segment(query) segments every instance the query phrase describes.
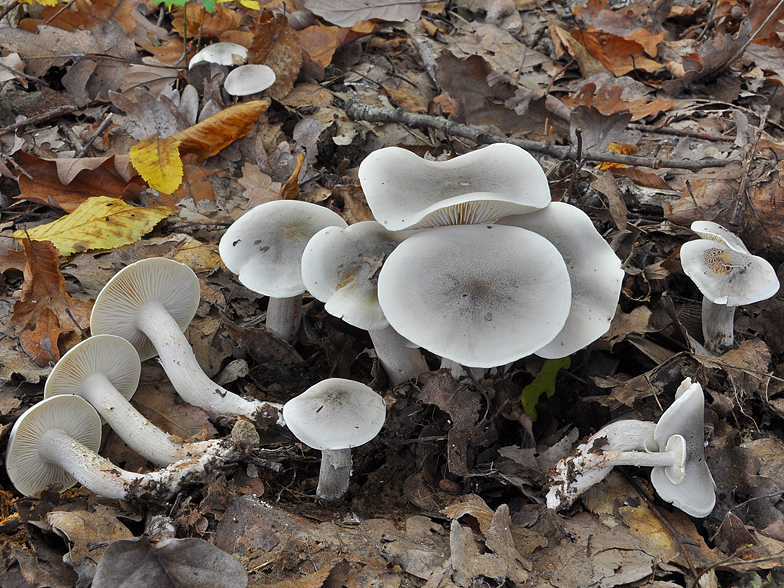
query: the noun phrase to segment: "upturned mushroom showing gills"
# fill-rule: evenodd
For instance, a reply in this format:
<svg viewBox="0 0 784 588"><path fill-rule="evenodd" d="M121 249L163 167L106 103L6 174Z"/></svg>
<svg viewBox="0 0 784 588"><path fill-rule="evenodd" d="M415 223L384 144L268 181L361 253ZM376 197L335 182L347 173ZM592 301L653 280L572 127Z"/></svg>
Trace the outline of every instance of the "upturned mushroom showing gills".
<svg viewBox="0 0 784 588"><path fill-rule="evenodd" d="M593 435L570 456L560 461L550 473L551 481L547 497L547 508L558 509L567 508L586 490L606 477L612 467L622 465L652 467L651 481L660 497L692 516L705 517L712 511L716 501L715 484L707 465L704 452L704 395L700 385L686 378L676 391L675 400L655 425L634 420L617 421L608 425Z"/></svg>
<svg viewBox="0 0 784 588"><path fill-rule="evenodd" d="M527 151L510 144L494 144L443 162L427 161L402 148L388 147L373 152L364 159L359 168L359 178L368 203L376 220L389 230L397 230L461 224L479 224L514 214L523 214L546 207L551 202L547 179L540 165Z"/></svg>
<svg viewBox="0 0 784 588"><path fill-rule="evenodd" d="M72 348L58 361L47 379L44 391L44 398L65 394L78 395L89 402L128 446L146 459L157 465L162 466L208 453L218 456L228 447L220 439L193 443L184 443L174 440L164 431L154 425L128 402L135 392L139 382L141 363L134 347L127 341L117 336L104 334L91 337Z"/></svg>
<svg viewBox="0 0 784 588"><path fill-rule="evenodd" d="M276 405L256 400L247 400L212 382L199 365L192 348L183 333L195 314L200 298L200 288L197 276L188 266L166 258L148 258L133 263L120 270L103 288L96 299L91 316L92 335L109 334L121 337L133 345L142 361L158 355L160 362L176 391L187 403L203 408L211 417L228 416L243 416L255 419L263 415L274 416L279 413Z"/></svg>
<svg viewBox="0 0 784 588"><path fill-rule="evenodd" d="M229 66L235 66L244 63L248 55L248 50L243 46L236 43L226 42L218 42L203 48L192 57L189 63L189 69L195 65L202 62L207 62L218 65Z"/></svg>
<svg viewBox="0 0 784 588"><path fill-rule="evenodd" d="M690 228L702 238L683 244L680 253L683 270L694 282L703 295L702 312L702 326L705 348L712 352L718 353L732 346L734 342L734 314L737 306L758 302L771 297L778 291L780 286L776 273L770 263L760 257L752 255L738 237L717 223L706 221L695 221Z"/></svg>
<svg viewBox="0 0 784 588"><path fill-rule="evenodd" d="M79 396L57 395L39 402L17 419L8 440L6 456L6 466L9 477L18 491L29 497L57 482L65 490L78 482L99 496L120 499L149 496L155 499L168 499L174 495L186 484L199 478L220 461L213 455L203 455L174 463L163 469L144 474L123 470L97 453L101 438L101 420L94 408Z"/></svg>
<svg viewBox="0 0 784 588"><path fill-rule="evenodd" d="M351 325L368 331L378 358L393 385L398 385L429 369L420 351L413 347L390 326L378 301L378 276L385 259L403 241L411 235L411 231L388 231L375 221L358 222L346 228L338 227L327 227L315 234L310 240L302 256L302 277L307 290L316 298L324 302L326 311Z"/></svg>
<svg viewBox="0 0 784 588"><path fill-rule="evenodd" d="M286 403L283 409L284 417L291 432L303 443L322 452L322 459L316 496L324 500L340 499L348 490L352 468L351 448L360 446L372 440L382 428L386 417L386 407L383 399L369 387L359 382L337 378L330 378L315 385Z"/></svg>
<svg viewBox="0 0 784 588"><path fill-rule="evenodd" d="M220 240L219 251L222 261L230 271L237 275L241 283L251 290L269 297L266 320L266 328L289 343L294 341L300 325L302 295L306 290L301 273L302 254L310 238L324 227L335 226L344 228L348 225L338 214L322 206L292 199L264 203L253 208L232 224Z"/></svg>

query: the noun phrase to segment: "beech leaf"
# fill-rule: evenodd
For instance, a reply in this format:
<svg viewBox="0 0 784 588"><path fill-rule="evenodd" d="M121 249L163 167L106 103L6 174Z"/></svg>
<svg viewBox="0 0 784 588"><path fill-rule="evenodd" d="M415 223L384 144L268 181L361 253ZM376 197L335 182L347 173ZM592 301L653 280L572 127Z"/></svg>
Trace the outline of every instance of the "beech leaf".
<svg viewBox="0 0 784 588"><path fill-rule="evenodd" d="M163 138L153 135L141 141L132 147L129 154L134 168L151 187L165 194L171 194L181 185L183 176L183 166L178 149L180 141L174 136Z"/></svg>

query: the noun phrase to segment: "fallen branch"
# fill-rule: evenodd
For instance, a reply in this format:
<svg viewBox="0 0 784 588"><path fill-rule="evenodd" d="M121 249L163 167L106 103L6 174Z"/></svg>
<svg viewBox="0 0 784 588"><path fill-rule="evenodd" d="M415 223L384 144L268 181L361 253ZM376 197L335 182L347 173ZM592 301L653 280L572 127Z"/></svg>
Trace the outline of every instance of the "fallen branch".
<svg viewBox="0 0 784 588"><path fill-rule="evenodd" d="M391 109L364 104L353 98L349 98L345 103L345 111L348 119L382 123L399 123L414 127L432 128L453 136L469 139L479 144L507 143L516 145L528 151L548 155L556 159L577 161L579 156L576 148L569 146L560 146L545 142L514 139L485 132L475 128L439 117L414 113L402 108ZM722 167L732 163L738 163L742 159L735 158L723 160L712 158L707 158L697 161L623 155L610 152L598 153L588 151L581 154L582 160L589 161L614 163L658 169L663 168L674 168L695 171L710 167Z"/></svg>

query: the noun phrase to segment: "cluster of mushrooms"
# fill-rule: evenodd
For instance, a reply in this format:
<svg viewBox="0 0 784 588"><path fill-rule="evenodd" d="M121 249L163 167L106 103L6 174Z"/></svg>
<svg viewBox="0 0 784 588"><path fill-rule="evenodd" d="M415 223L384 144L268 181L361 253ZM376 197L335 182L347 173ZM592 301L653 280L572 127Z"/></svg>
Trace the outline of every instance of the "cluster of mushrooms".
<svg viewBox="0 0 784 588"><path fill-rule="evenodd" d="M375 353L394 386L430 370L420 347L436 355L456 374L501 366L532 354L551 359L568 356L605 334L616 311L624 271L617 256L580 209L551 199L547 179L534 157L518 147L498 143L444 162L426 161L401 148L383 148L369 155L359 167L360 182L375 220L348 224L327 207L290 199L259 204L230 226L218 246L223 263L248 288L267 297L266 329L292 344L302 325L302 296L306 291L322 302L329 313L369 333ZM368 442L382 429L387 411L382 397L362 383L334 378L325 380L282 405L242 397L212 382L198 364L184 332L196 312L200 294L198 278L188 266L167 259L151 258L129 265L113 277L97 297L91 319L92 336L64 355L46 382L45 399L17 420L8 444L7 471L18 490L29 496L55 482L67 487L78 481L101 496L121 498L150 495L165 497L220 463L242 457L259 438L246 430L259 419L273 420L323 455L317 497L330 501L346 493L351 476L351 448ZM619 420L598 432L554 468L546 504L557 509L568 507L588 487L604 478L614 465L653 466L652 483L662 497L693 516L707 516L715 502L714 486L703 452L703 392L687 378L658 424ZM703 239L682 246L683 267L705 294L704 323L706 346L713 351L731 344L733 307L772 296L780 287L770 264L748 252L739 239L715 223L701 222L691 226ZM191 443L177 441L145 419L128 401L139 383L140 361L157 356L178 395L212 417L237 420L230 438ZM102 418L138 453L163 469L147 474L122 471L97 454Z"/></svg>
<svg viewBox="0 0 784 588"><path fill-rule="evenodd" d="M270 67L262 64L244 64L248 56L248 49L238 43L220 42L207 46L193 56L189 64L189 69L200 63L209 63L211 77L225 70L232 68L226 75L223 86L225 91L230 95L236 97L249 96L260 93L273 85L276 80L276 75Z"/></svg>

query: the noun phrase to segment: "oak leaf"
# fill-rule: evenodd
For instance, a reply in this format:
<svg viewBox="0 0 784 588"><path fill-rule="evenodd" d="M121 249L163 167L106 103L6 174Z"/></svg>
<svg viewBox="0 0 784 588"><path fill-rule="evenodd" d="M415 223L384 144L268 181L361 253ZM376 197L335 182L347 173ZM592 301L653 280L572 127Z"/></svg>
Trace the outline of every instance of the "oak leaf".
<svg viewBox="0 0 784 588"><path fill-rule="evenodd" d="M141 141L132 147L129 154L135 169L151 187L165 194L171 194L181 185L183 176L183 166L178 149L180 141L173 137L162 138L154 135Z"/></svg>

